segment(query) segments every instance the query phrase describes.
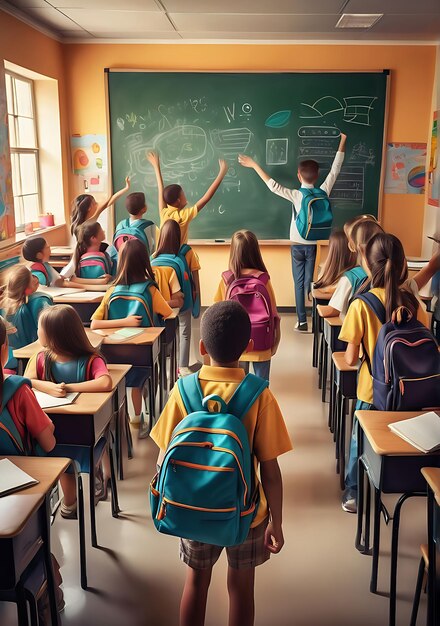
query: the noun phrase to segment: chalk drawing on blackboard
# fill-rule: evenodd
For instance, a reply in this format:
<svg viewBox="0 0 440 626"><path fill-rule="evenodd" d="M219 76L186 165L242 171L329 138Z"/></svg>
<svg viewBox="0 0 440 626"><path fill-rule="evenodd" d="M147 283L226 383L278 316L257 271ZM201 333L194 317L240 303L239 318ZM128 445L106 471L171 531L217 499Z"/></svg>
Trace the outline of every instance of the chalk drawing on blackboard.
<svg viewBox="0 0 440 626"><path fill-rule="evenodd" d="M201 127L193 125L185 125L170 129L156 136L153 143L154 149L158 151L161 156L161 160L164 166L172 166L178 163L192 163L201 159L205 156L207 148L207 137L205 131Z"/></svg>
<svg viewBox="0 0 440 626"><path fill-rule="evenodd" d="M364 142L359 142L353 146L351 154L349 158L350 162L358 162L374 166L375 162L375 154L373 149L367 147Z"/></svg>
<svg viewBox="0 0 440 626"><path fill-rule="evenodd" d="M336 180L331 193L330 198L338 201L338 206L345 205L350 205L350 207L362 209L364 202L365 178L365 171L363 165L357 166L343 166L339 175Z"/></svg>
<svg viewBox="0 0 440 626"><path fill-rule="evenodd" d="M224 211L223 206L221 203L218 208L218 213L221 215L225 213L225 209Z"/></svg>
<svg viewBox="0 0 440 626"><path fill-rule="evenodd" d="M235 120L235 102L234 102L231 107L227 105L228 106L223 106L223 109L228 122L229 124L230 122Z"/></svg>
<svg viewBox="0 0 440 626"><path fill-rule="evenodd" d="M272 138L270 139L266 139L266 165L282 165L287 164L288 158L288 138Z"/></svg>
<svg viewBox="0 0 440 626"><path fill-rule="evenodd" d="M336 98L332 96L323 96L312 104L301 103L303 110L299 117L304 119L311 118L316 118L323 117L328 114L343 110L344 108L343 104Z"/></svg>
<svg viewBox="0 0 440 626"><path fill-rule="evenodd" d="M265 122L265 126L272 128L282 128L288 125L291 115L291 110L282 110L274 113L267 117Z"/></svg>
<svg viewBox="0 0 440 626"><path fill-rule="evenodd" d="M338 138L340 135L340 130L334 126L303 126L298 129L298 137L311 137L315 138L317 137L334 138Z"/></svg>
<svg viewBox="0 0 440 626"><path fill-rule="evenodd" d="M122 131L124 131L125 125L125 120L123 118L119 117L117 118L117 122L118 128Z"/></svg>
<svg viewBox="0 0 440 626"><path fill-rule="evenodd" d="M371 96L351 96L343 98L344 103L332 96L325 96L312 103L314 104L301 103L302 110L299 117L303 119L322 118L331 113L343 112L344 121L348 123L353 123L361 125L370 126L370 116L373 109L373 104L377 97Z"/></svg>
<svg viewBox="0 0 440 626"><path fill-rule="evenodd" d="M244 103L242 106L242 110L245 115L248 116L252 113L253 109L252 105L249 103Z"/></svg>
<svg viewBox="0 0 440 626"><path fill-rule="evenodd" d="M224 158L236 158L240 153L244 153L249 145L252 133L248 128L229 128L231 129L222 130L216 129L210 130L210 136L213 147L222 154Z"/></svg>

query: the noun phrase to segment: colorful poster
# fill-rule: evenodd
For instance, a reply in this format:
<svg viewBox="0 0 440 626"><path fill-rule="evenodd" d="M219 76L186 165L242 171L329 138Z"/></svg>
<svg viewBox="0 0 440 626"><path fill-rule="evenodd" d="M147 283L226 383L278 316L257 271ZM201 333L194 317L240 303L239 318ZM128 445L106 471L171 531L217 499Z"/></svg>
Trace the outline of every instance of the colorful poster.
<svg viewBox="0 0 440 626"><path fill-rule="evenodd" d="M11 165L10 156L8 131L6 93L4 73L4 68L0 66L0 241L11 237L14 233L15 227L13 198Z"/></svg>
<svg viewBox="0 0 440 626"><path fill-rule="evenodd" d="M86 135L75 135L71 137L71 142L72 164L74 174L85 176L107 173L107 143L105 135L90 134Z"/></svg>
<svg viewBox="0 0 440 626"><path fill-rule="evenodd" d="M435 111L433 117L433 123L431 136L430 155L428 178L428 204L439 207L440 189L440 176L438 168L438 121L440 117L440 111Z"/></svg>
<svg viewBox="0 0 440 626"><path fill-rule="evenodd" d="M393 194L423 194L425 190L426 178L426 161L427 143L388 143L387 149L385 188L383 192Z"/></svg>

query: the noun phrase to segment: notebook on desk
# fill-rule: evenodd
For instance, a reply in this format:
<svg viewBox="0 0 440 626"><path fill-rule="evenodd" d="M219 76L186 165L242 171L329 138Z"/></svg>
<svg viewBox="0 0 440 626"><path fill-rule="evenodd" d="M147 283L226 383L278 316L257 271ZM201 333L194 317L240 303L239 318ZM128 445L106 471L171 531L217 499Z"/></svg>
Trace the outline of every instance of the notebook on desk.
<svg viewBox="0 0 440 626"><path fill-rule="evenodd" d="M145 328L123 328L113 333L106 336L106 339L110 339L112 341L123 342L128 340L144 332Z"/></svg>
<svg viewBox="0 0 440 626"><path fill-rule="evenodd" d="M8 459L2 459L0 462L0 496L4 496L32 485L38 484L39 481L35 479L19 468L13 462Z"/></svg>
<svg viewBox="0 0 440 626"><path fill-rule="evenodd" d="M55 397L51 395L34 389L35 396L39 404L42 409L54 408L72 404L79 394L80 393L69 393L62 397Z"/></svg>
<svg viewBox="0 0 440 626"><path fill-rule="evenodd" d="M413 418L389 424L390 430L423 453L429 453L440 449L440 416L432 411Z"/></svg>
<svg viewBox="0 0 440 626"><path fill-rule="evenodd" d="M82 291L75 289L73 291L76 293L70 293L58 296L58 300L64 300L68 302L72 300L72 296L76 300L92 301L97 299L101 294L101 293L94 291Z"/></svg>

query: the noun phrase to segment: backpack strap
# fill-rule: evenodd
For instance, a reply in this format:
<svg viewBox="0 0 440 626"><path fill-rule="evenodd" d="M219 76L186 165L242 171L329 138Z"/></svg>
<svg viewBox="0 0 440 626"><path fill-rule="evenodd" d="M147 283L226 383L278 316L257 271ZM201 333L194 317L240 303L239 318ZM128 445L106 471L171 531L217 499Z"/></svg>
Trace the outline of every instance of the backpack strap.
<svg viewBox="0 0 440 626"><path fill-rule="evenodd" d="M228 411L237 417L241 420L245 416L261 394L269 385L268 381L252 374L247 374L246 376L234 393L228 404Z"/></svg>
<svg viewBox="0 0 440 626"><path fill-rule="evenodd" d="M180 255L186 256L186 255L191 249L191 247L187 244L183 244L180 249L179 252Z"/></svg>
<svg viewBox="0 0 440 626"><path fill-rule="evenodd" d="M31 268L30 268L32 272L39 272L43 274L47 282L48 285L50 283L48 272L45 266L42 262L36 262L32 263Z"/></svg>
<svg viewBox="0 0 440 626"><path fill-rule="evenodd" d="M200 383L198 373L197 373L184 377L179 378L177 383L179 392L187 414L194 412L203 410L203 394Z"/></svg>
<svg viewBox="0 0 440 626"><path fill-rule="evenodd" d="M231 285L235 278L233 272L230 270L229 270L222 273L222 277L226 285L226 287L229 287Z"/></svg>
<svg viewBox="0 0 440 626"><path fill-rule="evenodd" d="M91 379L91 372L94 360L99 357L98 356L97 354L92 354L88 359L86 364L85 377L85 381L90 381Z"/></svg>
<svg viewBox="0 0 440 626"><path fill-rule="evenodd" d="M386 323L386 311L384 306L378 297L370 291L366 293L358 295L356 299L359 299L365 303L373 312L380 321L382 325Z"/></svg>
<svg viewBox="0 0 440 626"><path fill-rule="evenodd" d="M26 384L31 388L31 383L29 379L14 375L10 375L5 378L3 386L2 408L6 407L7 404L22 385ZM4 431L10 438L20 455L26 454L26 449L23 443L23 441L13 420L7 412L5 423L0 420L0 429Z"/></svg>

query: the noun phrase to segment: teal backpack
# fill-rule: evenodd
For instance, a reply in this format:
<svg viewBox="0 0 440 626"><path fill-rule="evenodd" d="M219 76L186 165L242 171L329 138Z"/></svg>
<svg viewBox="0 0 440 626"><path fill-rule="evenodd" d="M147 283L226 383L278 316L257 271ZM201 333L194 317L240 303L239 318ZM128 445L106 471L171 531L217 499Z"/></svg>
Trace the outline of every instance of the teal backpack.
<svg viewBox="0 0 440 626"><path fill-rule="evenodd" d="M179 281L180 286L184 296L184 303L179 311L184 312L191 308L193 304L193 299L191 275L186 259L181 249L178 255L168 254L162 254L152 259L151 262L152 267L171 267L175 272Z"/></svg>
<svg viewBox="0 0 440 626"><path fill-rule="evenodd" d="M0 455L27 455L38 450L29 450L29 444L23 440L17 428L7 407L8 403L21 386L25 384L31 387L31 381L20 376L10 375L4 379L2 405L0 419Z"/></svg>
<svg viewBox="0 0 440 626"><path fill-rule="evenodd" d="M197 374L178 379L178 387L187 415L174 429L160 469L150 484L150 502L153 521L159 532L213 545L230 546L242 543L246 538L258 508L259 500L259 491L255 484L253 458L243 418L267 386L268 382L248 373L227 404L217 394L204 397ZM213 401L220 407L216 412L210 412L208 403Z"/></svg>
<svg viewBox="0 0 440 626"><path fill-rule="evenodd" d="M34 262L30 267L31 273L38 278L40 285L45 286L50 286L50 278L48 270L45 263L39 262Z"/></svg>
<svg viewBox="0 0 440 626"><path fill-rule="evenodd" d="M330 234L333 220L333 214L328 194L323 190L319 188L307 188L301 187L299 190L302 195L301 208L297 214L294 207L293 207L297 229L301 237L306 240L315 241L322 239L328 239Z"/></svg>
<svg viewBox="0 0 440 626"><path fill-rule="evenodd" d="M78 358L78 359L64 363L53 361L50 368L50 377L47 379L43 376L42 380L49 380L58 384L63 382L67 384L72 384L79 383L91 380L91 370L92 364L97 355L93 354ZM44 352L40 352L37 356L37 360L42 358L43 372L44 374L46 355Z"/></svg>
<svg viewBox="0 0 440 626"><path fill-rule="evenodd" d="M88 279L97 279L106 274L112 275L113 269L113 264L108 254L105 252L95 251L97 252L87 252L81 256L77 269L79 278Z"/></svg>
<svg viewBox="0 0 440 626"><path fill-rule="evenodd" d="M133 221L128 218L119 223L116 229L113 240L113 244L118 251L119 251L123 243L129 240L136 239L140 240L146 247L149 255L150 254L149 243L145 231L147 227L154 225L154 222L149 220L141 219Z"/></svg>
<svg viewBox="0 0 440 626"><path fill-rule="evenodd" d="M351 292L350 303L364 282L367 277L365 270L361 266L357 266L347 271L342 275L348 279L352 288Z"/></svg>
<svg viewBox="0 0 440 626"><path fill-rule="evenodd" d="M131 285L117 285L113 290L110 296L108 304L107 319L112 320L121 319L133 315L138 315L142 317L141 327L153 327L162 325L158 317L154 314L152 298L150 287L155 284L149 279L141 283L134 283Z"/></svg>

